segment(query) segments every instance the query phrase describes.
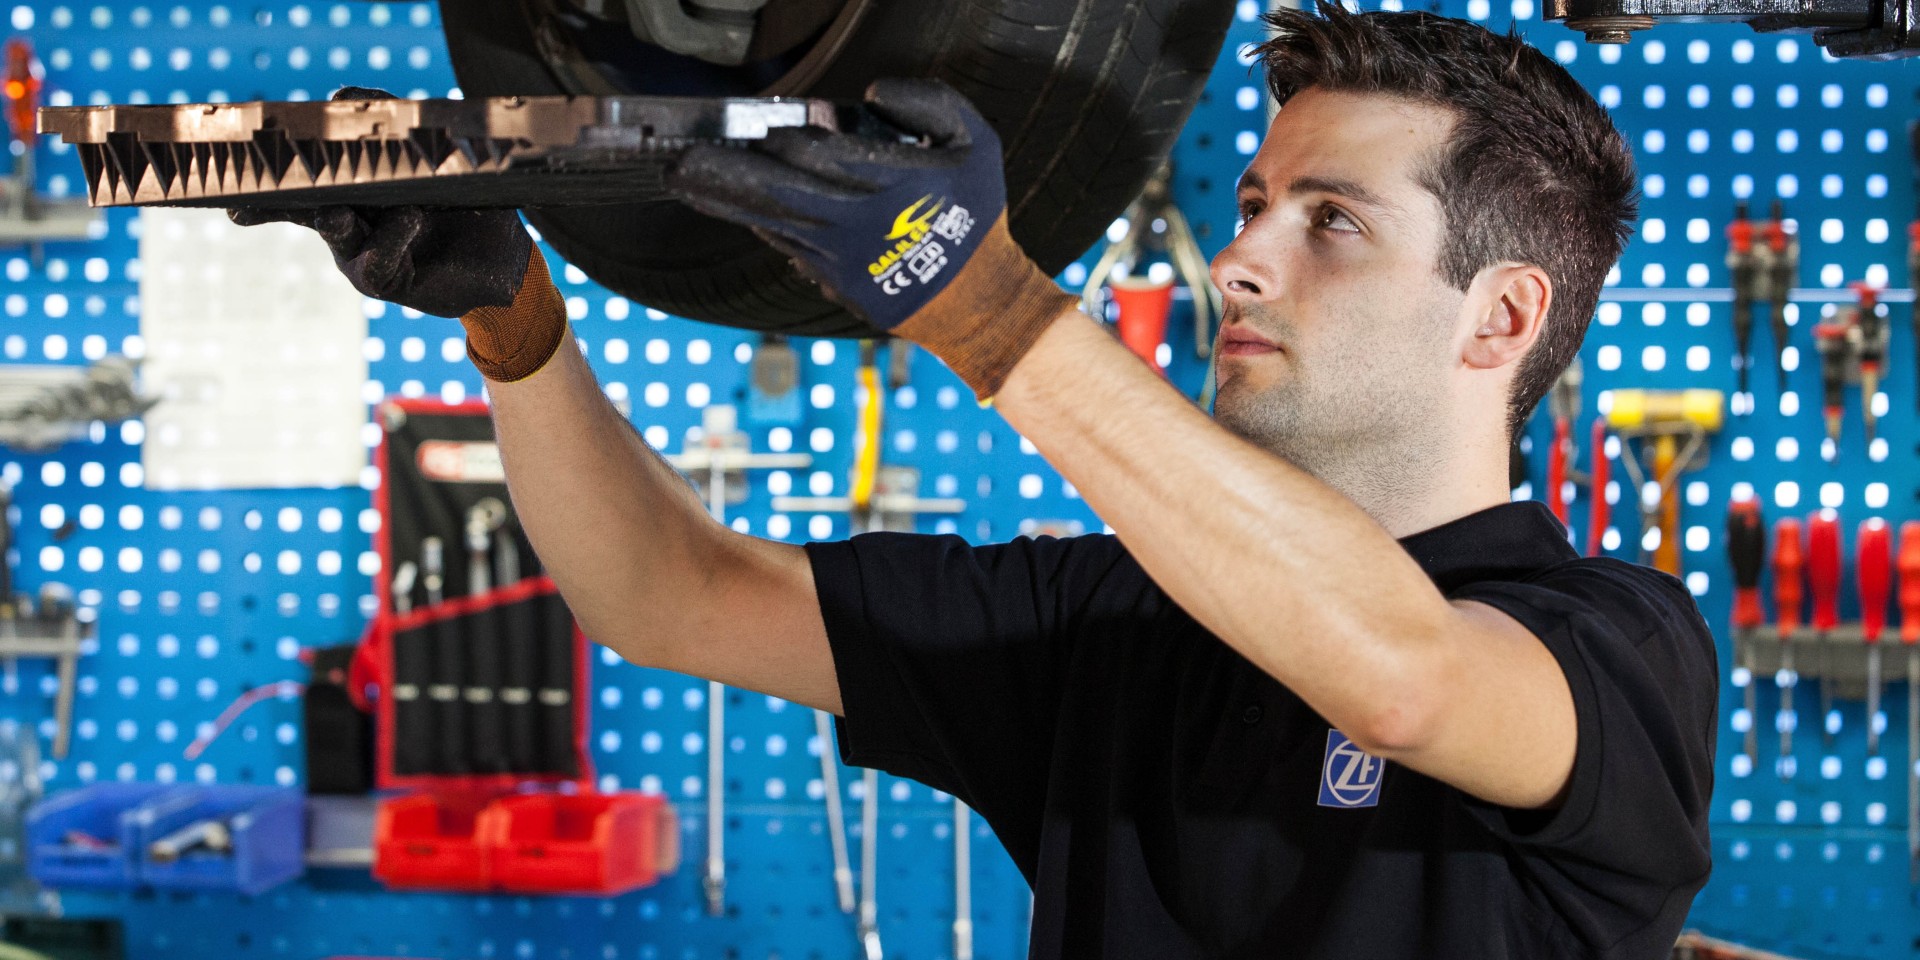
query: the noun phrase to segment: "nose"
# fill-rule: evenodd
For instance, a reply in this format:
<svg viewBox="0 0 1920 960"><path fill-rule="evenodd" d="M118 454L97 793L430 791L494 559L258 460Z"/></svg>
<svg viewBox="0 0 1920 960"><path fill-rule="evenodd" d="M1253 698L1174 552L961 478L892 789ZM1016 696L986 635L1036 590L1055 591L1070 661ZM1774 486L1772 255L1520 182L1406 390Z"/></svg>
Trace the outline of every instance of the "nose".
<svg viewBox="0 0 1920 960"><path fill-rule="evenodd" d="M1270 258L1254 256L1256 226L1250 222L1214 259L1210 266L1210 276L1216 288L1228 299L1259 299L1277 290L1277 284L1271 274Z"/></svg>

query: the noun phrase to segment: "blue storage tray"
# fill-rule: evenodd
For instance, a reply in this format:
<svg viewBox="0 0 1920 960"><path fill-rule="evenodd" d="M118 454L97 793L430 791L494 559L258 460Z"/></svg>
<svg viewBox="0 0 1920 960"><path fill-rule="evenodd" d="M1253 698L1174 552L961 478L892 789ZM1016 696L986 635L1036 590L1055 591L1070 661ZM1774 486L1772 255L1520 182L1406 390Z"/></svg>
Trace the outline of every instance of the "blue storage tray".
<svg viewBox="0 0 1920 960"><path fill-rule="evenodd" d="M245 894L257 894L299 876L304 870L306 822L304 796L295 790L255 786L204 786L164 798L137 811L133 819L136 831L139 881L156 888L236 891ZM156 862L146 855L149 845L181 828L210 817L225 820L232 838L232 849L226 853L192 851L171 862Z"/></svg>
<svg viewBox="0 0 1920 960"><path fill-rule="evenodd" d="M139 848L134 813L143 806L170 793L179 794L180 788L160 784L106 783L53 796L32 809L27 816L28 871L42 886L126 889L138 884L137 867L131 852ZM112 844L95 850L68 844L65 839L74 830Z"/></svg>

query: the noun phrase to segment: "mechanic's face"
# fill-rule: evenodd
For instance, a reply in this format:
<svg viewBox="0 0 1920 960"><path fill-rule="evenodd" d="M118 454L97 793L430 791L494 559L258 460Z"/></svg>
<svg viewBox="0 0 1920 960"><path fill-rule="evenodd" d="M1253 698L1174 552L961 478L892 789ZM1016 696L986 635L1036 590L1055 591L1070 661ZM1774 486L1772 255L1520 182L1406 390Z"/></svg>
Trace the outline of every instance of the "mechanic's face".
<svg viewBox="0 0 1920 960"><path fill-rule="evenodd" d="M1225 315L1218 345L1216 419L1229 429L1335 484L1378 469L1392 456L1415 456L1435 434L1447 434L1449 371L1457 367L1454 335L1465 297L1435 273L1443 226L1441 203L1414 178L1448 140L1453 118L1441 109L1382 96L1326 92L1312 87L1294 96L1279 112L1238 188L1238 203L1245 227L1212 264L1212 279L1224 295Z"/></svg>

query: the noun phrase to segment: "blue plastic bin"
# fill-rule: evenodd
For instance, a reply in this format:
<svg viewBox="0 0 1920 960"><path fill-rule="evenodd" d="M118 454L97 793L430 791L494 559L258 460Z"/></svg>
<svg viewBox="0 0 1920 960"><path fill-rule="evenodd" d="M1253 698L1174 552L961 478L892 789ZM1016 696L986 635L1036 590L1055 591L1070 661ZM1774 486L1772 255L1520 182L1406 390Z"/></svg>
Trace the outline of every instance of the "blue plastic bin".
<svg viewBox="0 0 1920 960"><path fill-rule="evenodd" d="M160 784L104 783L52 796L31 809L27 816L28 871L42 886L128 889L138 884L137 862L131 853L139 848L133 811L150 802L181 788ZM77 832L107 843L97 848L68 843L69 834Z"/></svg>
<svg viewBox="0 0 1920 960"><path fill-rule="evenodd" d="M234 891L255 895L303 874L306 824L303 794L296 791L272 787L213 785L191 788L179 803L172 796L140 809L133 818L136 831L139 880L155 888ZM149 844L195 822L213 817L226 822L233 846L229 852L191 851L171 862L154 861L148 854Z"/></svg>

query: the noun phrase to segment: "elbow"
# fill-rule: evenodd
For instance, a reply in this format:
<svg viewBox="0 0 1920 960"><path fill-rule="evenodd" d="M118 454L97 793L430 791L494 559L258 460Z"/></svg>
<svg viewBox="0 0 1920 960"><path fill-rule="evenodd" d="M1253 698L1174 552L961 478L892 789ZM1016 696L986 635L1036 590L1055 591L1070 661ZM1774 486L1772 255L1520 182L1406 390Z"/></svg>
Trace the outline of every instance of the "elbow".
<svg viewBox="0 0 1920 960"><path fill-rule="evenodd" d="M1399 761L1418 756L1436 741L1444 724L1447 704L1461 679L1442 669L1424 668L1409 671L1393 682L1381 684L1379 695L1370 708L1363 711L1351 731L1342 728L1342 732L1368 753L1380 758Z"/></svg>

